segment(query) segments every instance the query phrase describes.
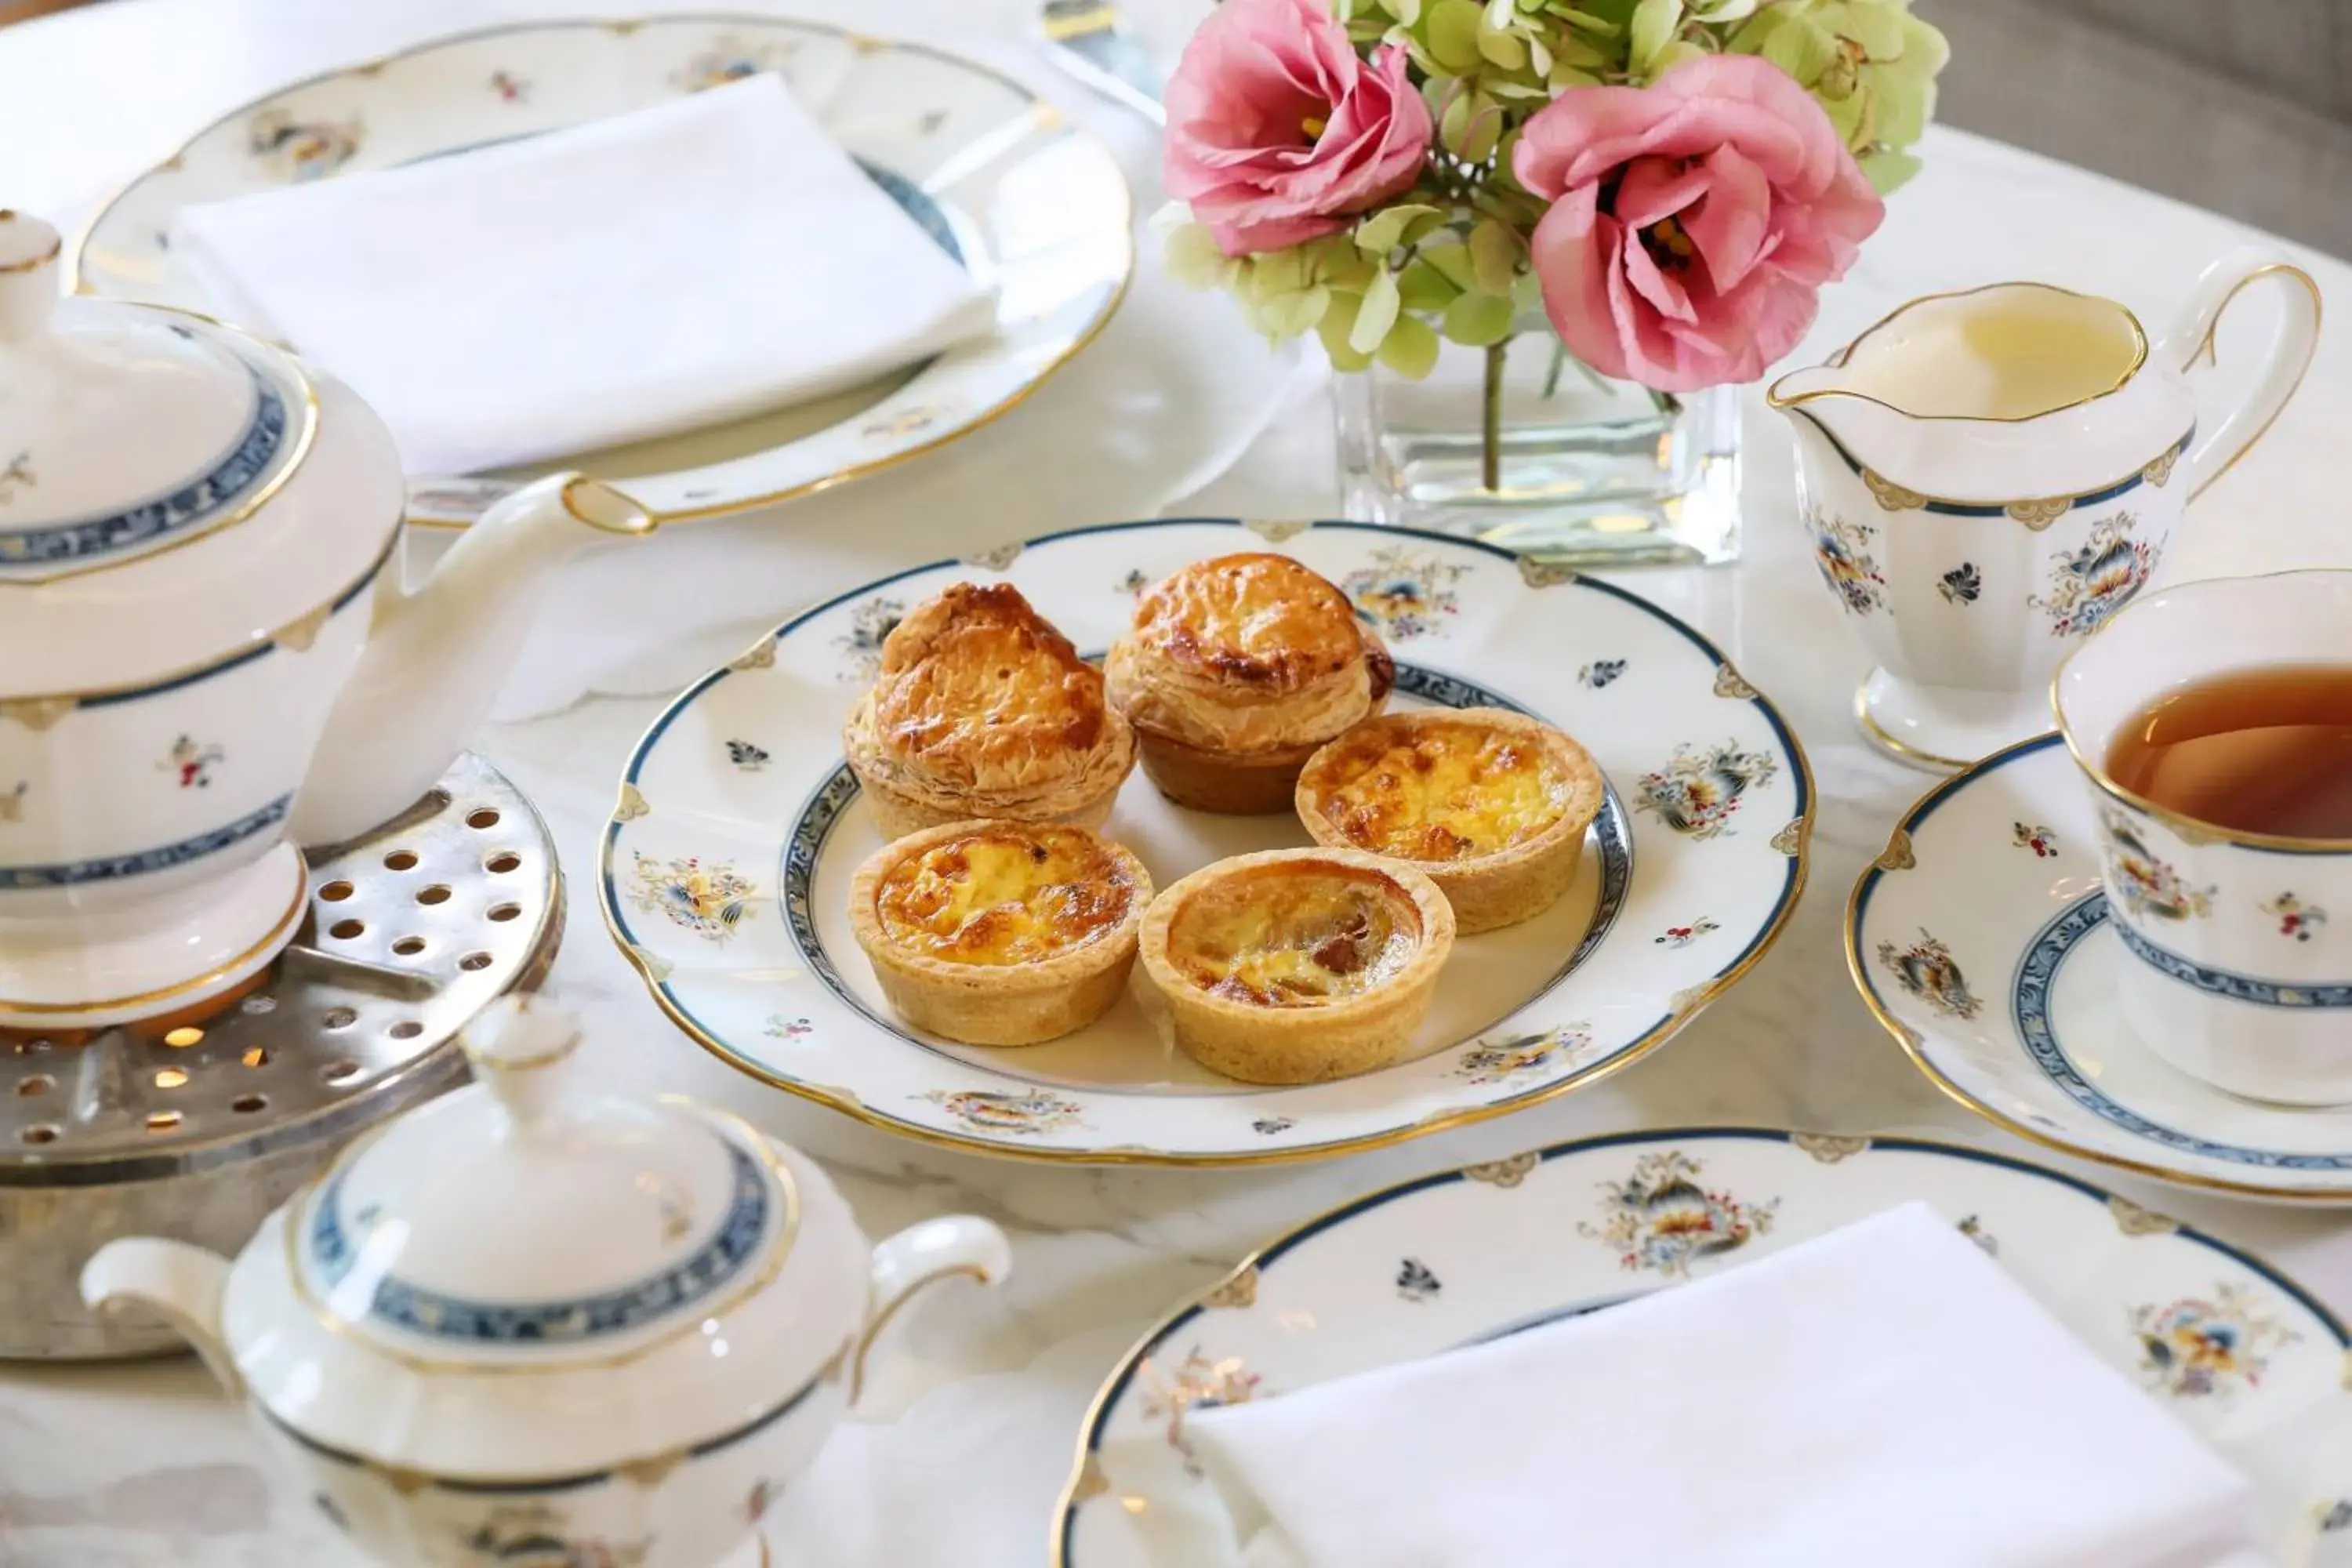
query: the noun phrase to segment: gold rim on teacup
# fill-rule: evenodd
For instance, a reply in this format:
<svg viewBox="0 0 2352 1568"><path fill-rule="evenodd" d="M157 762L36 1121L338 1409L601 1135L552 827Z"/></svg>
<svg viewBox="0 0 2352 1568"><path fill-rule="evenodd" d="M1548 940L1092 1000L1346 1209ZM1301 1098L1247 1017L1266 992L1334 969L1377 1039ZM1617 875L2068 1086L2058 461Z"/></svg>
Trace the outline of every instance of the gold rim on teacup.
<svg viewBox="0 0 2352 1568"><path fill-rule="evenodd" d="M1819 365L1801 367L1776 379L1765 394L1769 406L1785 409L1832 396L1845 397L1883 407L1906 418L1943 423L2020 424L2093 403L2125 389L2147 363L2150 342L2144 325L2129 308L2106 298L2034 280L2012 279L1923 295L1906 301L1861 331ZM1845 367L1856 347L1916 308L1945 300L2011 289L2030 289L2113 308L2129 326L2137 346L2131 362L2108 387L2089 395L2019 416L1924 415L1878 397L1843 388L1822 388L1784 396L1780 388L1790 379L1811 370Z"/></svg>
<svg viewBox="0 0 2352 1568"><path fill-rule="evenodd" d="M2285 577L2329 576L2352 580L2352 568L2294 568L2277 572L2187 583L2132 600L2109 616L2097 633L2068 652L2053 671L2049 687L2050 705L2059 734L2079 769L2106 795L2164 824L2186 843L2196 845L2225 842L2252 848L2302 852L2352 854L2352 837L2308 837L2228 828L2168 808L2121 784L2107 771L2103 760L2091 756L2069 722L2062 697L2063 681L2075 659L2123 620L2156 599L2220 585L2263 582Z"/></svg>

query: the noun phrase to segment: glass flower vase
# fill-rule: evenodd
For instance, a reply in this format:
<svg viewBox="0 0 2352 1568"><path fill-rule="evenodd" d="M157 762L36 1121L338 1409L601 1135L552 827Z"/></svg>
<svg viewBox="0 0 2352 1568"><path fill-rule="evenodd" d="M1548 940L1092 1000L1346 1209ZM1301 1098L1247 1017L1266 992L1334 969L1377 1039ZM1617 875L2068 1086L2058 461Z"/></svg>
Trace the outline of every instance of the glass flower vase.
<svg viewBox="0 0 2352 1568"><path fill-rule="evenodd" d="M1381 366L1337 376L1337 436L1343 505L1349 517L1478 538L1548 563L1584 566L1731 562L1740 553L1738 393L1731 386L1672 396L1602 377L1567 354L1539 315L1494 352L1444 342L1431 375L1412 382ZM1490 377L1494 385L1494 450L1489 463L1487 431Z"/></svg>

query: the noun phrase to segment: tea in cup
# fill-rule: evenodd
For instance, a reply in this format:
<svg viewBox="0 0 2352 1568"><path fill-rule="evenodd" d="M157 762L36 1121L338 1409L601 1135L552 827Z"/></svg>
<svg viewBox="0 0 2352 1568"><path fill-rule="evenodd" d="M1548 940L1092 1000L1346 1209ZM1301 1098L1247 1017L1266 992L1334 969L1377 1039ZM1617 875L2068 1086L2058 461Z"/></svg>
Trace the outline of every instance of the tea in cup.
<svg viewBox="0 0 2352 1568"><path fill-rule="evenodd" d="M2091 789L2109 913L2129 960L2119 968L2123 1016L2151 1051L2180 1070L2245 1097L2299 1105L2352 1102L2352 571L2306 571L2184 585L2143 597L2062 665L2053 689L2059 726Z"/></svg>

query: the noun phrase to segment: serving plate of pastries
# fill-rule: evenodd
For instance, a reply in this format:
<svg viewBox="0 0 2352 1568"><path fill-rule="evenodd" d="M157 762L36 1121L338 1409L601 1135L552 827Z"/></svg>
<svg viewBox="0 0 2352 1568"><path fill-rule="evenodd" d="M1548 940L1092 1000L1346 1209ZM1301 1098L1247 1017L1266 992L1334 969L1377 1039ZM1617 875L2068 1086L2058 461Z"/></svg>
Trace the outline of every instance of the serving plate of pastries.
<svg viewBox="0 0 2352 1568"><path fill-rule="evenodd" d="M600 896L612 933L682 1030L723 1060L765 1081L905 1135L975 1151L1069 1162L1236 1164L1335 1155L1506 1112L1598 1079L1661 1045L1756 962L1786 921L1803 883L1813 795L1805 756L1780 714L1704 637L1633 594L1467 541L1374 525L1206 519L1105 525L898 574L805 611L682 693L631 755L600 853Z"/></svg>

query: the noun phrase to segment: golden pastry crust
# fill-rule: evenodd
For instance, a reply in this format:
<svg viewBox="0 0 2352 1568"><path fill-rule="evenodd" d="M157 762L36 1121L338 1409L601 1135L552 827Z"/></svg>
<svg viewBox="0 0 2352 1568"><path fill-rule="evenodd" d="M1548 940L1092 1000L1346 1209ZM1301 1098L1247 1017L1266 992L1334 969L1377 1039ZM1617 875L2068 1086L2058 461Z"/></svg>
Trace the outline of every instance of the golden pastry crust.
<svg viewBox="0 0 2352 1568"><path fill-rule="evenodd" d="M954 584L908 614L885 640L876 684L845 723L844 746L887 837L979 816L1099 826L1134 761L1134 736L1123 717L1107 705L1103 678L1010 584Z"/></svg>
<svg viewBox="0 0 2352 1568"><path fill-rule="evenodd" d="M1517 712L1483 708L1389 714L1361 724L1317 752L1301 772L1294 799L1301 822L1320 845L1359 849L1412 865L1433 879L1453 906L1460 933L1469 934L1518 922L1551 906L1572 886L1581 860L1583 837L1604 801L1604 777L1587 752L1564 732Z"/></svg>
<svg viewBox="0 0 2352 1568"><path fill-rule="evenodd" d="M1155 899L1142 923L1139 950L1145 971L1169 1004L1178 1044L1203 1066L1244 1082L1307 1084L1374 1070L1407 1058L1455 935L1453 911L1433 882L1414 868L1352 850L1317 848L1259 852L1218 862L1177 882Z"/></svg>
<svg viewBox="0 0 2352 1568"><path fill-rule="evenodd" d="M1393 662L1337 586L1286 555L1254 552L1215 558L1182 569L1143 592L1129 632L1114 643L1106 663L1109 700L1136 727L1147 772L1170 798L1204 809L1240 812L1281 810L1299 764L1319 744L1381 708L1393 683Z"/></svg>
<svg viewBox="0 0 2352 1568"><path fill-rule="evenodd" d="M968 1044L1005 1047L1043 1043L1090 1024L1118 1001L1136 958L1139 932L1153 891L1149 873L1127 848L1082 827L978 820L943 825L898 839L867 858L854 876L847 906L853 931L893 1009L916 1028Z"/></svg>

